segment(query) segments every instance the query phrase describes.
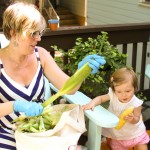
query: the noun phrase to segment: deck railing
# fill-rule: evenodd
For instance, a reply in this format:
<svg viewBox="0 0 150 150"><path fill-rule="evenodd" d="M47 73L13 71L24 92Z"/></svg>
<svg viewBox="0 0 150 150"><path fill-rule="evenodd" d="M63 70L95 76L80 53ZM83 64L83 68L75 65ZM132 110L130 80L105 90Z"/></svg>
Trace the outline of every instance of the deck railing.
<svg viewBox="0 0 150 150"><path fill-rule="evenodd" d="M59 16L57 14L50 1L48 0L44 0L43 7L42 5L43 11L45 11L47 15L49 18L50 19L58 19L59 21Z"/></svg>
<svg viewBox="0 0 150 150"><path fill-rule="evenodd" d="M105 25L101 25L85 26L60 28L56 31L50 31L48 28L45 33L45 34L42 38L41 43L40 41L39 45L45 47L54 57L54 52L51 46L56 45L60 48L61 48L67 51L67 50L72 48L74 46L76 38L80 37L84 39L85 40L89 37L95 37L103 31L108 32L109 39L110 43L116 46L118 46L119 50L123 53L128 53L127 63L131 66L132 66L135 72L139 72L141 74L139 78L139 90L149 89L150 88L149 81L145 76L145 69L147 62L149 52L148 52L150 37L150 23L139 23L137 24L125 24ZM65 63L67 63L67 57L64 62Z"/></svg>

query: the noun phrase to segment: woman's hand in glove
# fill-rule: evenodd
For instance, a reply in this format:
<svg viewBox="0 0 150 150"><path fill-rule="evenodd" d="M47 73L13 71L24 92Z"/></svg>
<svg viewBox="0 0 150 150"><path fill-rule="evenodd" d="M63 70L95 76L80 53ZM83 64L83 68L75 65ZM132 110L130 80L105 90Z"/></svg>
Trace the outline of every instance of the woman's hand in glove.
<svg viewBox="0 0 150 150"><path fill-rule="evenodd" d="M14 100L14 104L13 107L15 112L24 112L26 116L37 116L41 114L43 110L43 106L39 103L26 101L24 100L16 100L15 102Z"/></svg>
<svg viewBox="0 0 150 150"><path fill-rule="evenodd" d="M96 54L92 54L94 55L89 55L84 58L80 63L79 61L78 68L79 70L85 63L89 62L89 66L93 69L92 70L91 74L93 74L97 73L99 68L100 68L100 66L105 64L106 62L103 56L100 56Z"/></svg>

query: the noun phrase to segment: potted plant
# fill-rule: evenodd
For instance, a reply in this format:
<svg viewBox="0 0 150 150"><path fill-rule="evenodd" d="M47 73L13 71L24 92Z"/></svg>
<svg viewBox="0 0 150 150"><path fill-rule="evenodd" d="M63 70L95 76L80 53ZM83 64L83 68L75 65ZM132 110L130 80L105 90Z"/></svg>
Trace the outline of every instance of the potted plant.
<svg viewBox="0 0 150 150"><path fill-rule="evenodd" d="M108 40L108 33L106 32L100 32L102 33L95 38L91 38L89 37L86 42L85 40L84 42L82 38L77 38L75 44L75 46L67 52L62 49L57 47L58 46L52 46L52 48L62 54L62 57L54 56L56 61L64 71L65 70L67 69L70 76L75 73L78 64L86 55L93 54L98 54L105 57L106 63L106 64L100 68L98 73L94 75L91 75L85 80L80 89L82 92L92 98L93 98L98 95L104 94L108 91L110 75L117 69L125 65L127 55L119 52L118 48L110 44ZM68 64L64 65L63 60L62 58L63 57L67 57L68 59Z"/></svg>

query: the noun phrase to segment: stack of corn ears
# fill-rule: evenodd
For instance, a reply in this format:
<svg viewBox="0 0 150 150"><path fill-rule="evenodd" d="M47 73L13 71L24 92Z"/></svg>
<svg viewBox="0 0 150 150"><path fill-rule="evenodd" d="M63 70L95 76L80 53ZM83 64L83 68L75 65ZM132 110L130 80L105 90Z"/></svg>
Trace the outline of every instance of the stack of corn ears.
<svg viewBox="0 0 150 150"><path fill-rule="evenodd" d="M68 79L60 91L59 91L54 95L52 96L42 104L44 108L44 110L41 115L33 117L22 116L22 115L17 118L17 119L12 122L15 123L17 127L17 131L18 130L22 132L39 132L46 131L50 129L53 129L58 122L61 116L62 115L58 112L52 115L52 110L50 104L54 101L59 97L65 94L69 94L71 92L81 84L88 76L91 72L91 68L89 66L87 62L85 65L75 72L75 74Z"/></svg>
<svg viewBox="0 0 150 150"><path fill-rule="evenodd" d="M17 119L13 120L13 123L15 123L15 127L16 125L18 131L23 132L35 133L40 132L46 131L54 128L57 123L58 122L60 118L62 113L57 111L58 112L54 111L53 111L52 107L48 107L50 106L46 107L45 106L44 110L41 115L38 116L28 117L24 115L20 115Z"/></svg>

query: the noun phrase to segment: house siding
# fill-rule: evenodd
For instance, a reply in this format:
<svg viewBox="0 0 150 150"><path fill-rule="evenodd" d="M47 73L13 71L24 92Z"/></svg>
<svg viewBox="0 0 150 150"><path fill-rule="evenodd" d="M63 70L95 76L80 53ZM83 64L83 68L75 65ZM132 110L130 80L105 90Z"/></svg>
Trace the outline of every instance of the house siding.
<svg viewBox="0 0 150 150"><path fill-rule="evenodd" d="M150 7L148 7L140 5L139 0L112 0L87 0L87 24L90 25L110 24L131 23L137 23L146 22L150 22Z"/></svg>

